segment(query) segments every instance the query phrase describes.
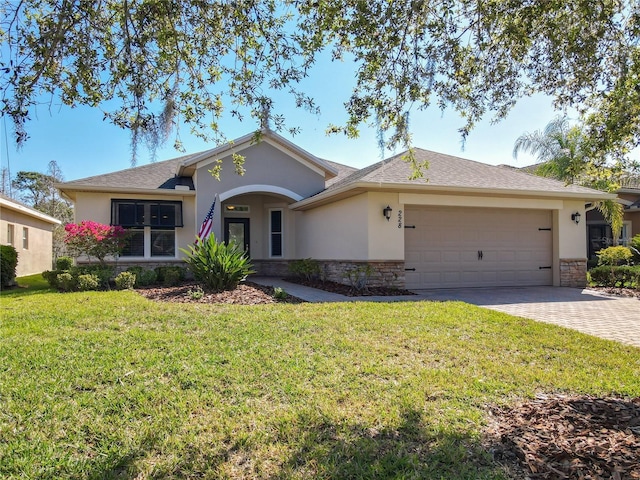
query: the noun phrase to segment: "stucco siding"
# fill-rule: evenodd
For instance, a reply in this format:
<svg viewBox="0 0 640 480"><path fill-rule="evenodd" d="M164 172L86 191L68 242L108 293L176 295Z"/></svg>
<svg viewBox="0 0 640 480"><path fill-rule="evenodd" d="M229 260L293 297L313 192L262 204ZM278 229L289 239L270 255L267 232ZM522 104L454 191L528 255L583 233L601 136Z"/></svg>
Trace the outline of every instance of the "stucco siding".
<svg viewBox="0 0 640 480"><path fill-rule="evenodd" d="M198 218L203 218L209 210L215 194L222 195L226 192L231 192L254 185L258 186L275 187L272 191L268 189L255 189L254 193L273 193L277 191L291 192L299 197L294 200L307 197L323 190L325 178L323 173L316 168L294 158L265 142L246 148L241 152L245 159L244 167L246 172L241 176L236 174L231 155L222 158L222 169L219 181L208 172L215 164L211 161L204 161L198 167L194 176L194 184L198 193L197 214ZM220 235L221 231L218 223L215 234ZM251 193L247 191L242 193Z"/></svg>
<svg viewBox="0 0 640 480"><path fill-rule="evenodd" d="M586 259L587 253L587 241L585 231L585 221L586 217L584 203L583 201L573 201L565 200L562 210L559 208L556 228L559 236L558 253L558 258L569 258L573 259L580 258ZM582 216L578 225L571 219L571 215L577 212Z"/></svg>
<svg viewBox="0 0 640 480"><path fill-rule="evenodd" d="M0 236L2 244L7 245L11 243L7 237L9 224L13 225L14 238L13 245L19 255L16 270L17 277L35 274L52 268L52 224L4 207L0 221ZM28 242L27 249L23 248L23 228L28 230Z"/></svg>
<svg viewBox="0 0 640 480"><path fill-rule="evenodd" d="M306 211L300 212L296 221L297 230L296 251L299 258L313 258L319 260L369 260L369 230L368 226L369 212L369 195L365 193Z"/></svg>
<svg viewBox="0 0 640 480"><path fill-rule="evenodd" d="M403 205L399 203L399 193L370 192L366 194L368 198L368 255L370 260L379 261L391 260L398 261L404 260L404 216ZM383 209L388 206L392 208L390 221L386 219L383 214Z"/></svg>
<svg viewBox="0 0 640 480"><path fill-rule="evenodd" d="M222 210L221 205L222 201L233 201L241 196L235 192L258 194L264 193L278 196L289 201L298 200L321 191L324 187L324 174L314 167L299 159L295 159L266 142L263 142L243 150L245 174L237 176L231 155L221 158L222 168L219 181L208 172L215 164L211 161L203 161L196 170L193 178L197 194L196 218L201 222L209 210L216 194L222 199L216 205L214 213L213 232L220 239L223 235ZM267 245L253 232L257 232L258 224L251 223L251 242L261 242L252 246L252 256L254 251L262 258L267 258ZM266 226L261 232L266 232Z"/></svg>

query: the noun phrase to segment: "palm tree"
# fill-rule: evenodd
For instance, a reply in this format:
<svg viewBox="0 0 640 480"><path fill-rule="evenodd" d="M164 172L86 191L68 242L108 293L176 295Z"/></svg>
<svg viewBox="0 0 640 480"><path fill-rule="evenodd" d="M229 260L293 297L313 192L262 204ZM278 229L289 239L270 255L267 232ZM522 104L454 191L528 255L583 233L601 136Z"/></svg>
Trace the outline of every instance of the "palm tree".
<svg viewBox="0 0 640 480"><path fill-rule="evenodd" d="M591 164L585 151L584 142L585 138L581 129L577 126L571 126L567 117L557 117L548 123L542 132L538 130L532 133L525 133L516 139L513 151L514 159L522 151L536 156L538 160L534 173L538 175L557 179L569 184L573 183L613 193L619 188L612 171L605 175L590 175ZM594 204L611 227L614 244L616 243L621 233L623 222L623 206L615 200L601 200Z"/></svg>

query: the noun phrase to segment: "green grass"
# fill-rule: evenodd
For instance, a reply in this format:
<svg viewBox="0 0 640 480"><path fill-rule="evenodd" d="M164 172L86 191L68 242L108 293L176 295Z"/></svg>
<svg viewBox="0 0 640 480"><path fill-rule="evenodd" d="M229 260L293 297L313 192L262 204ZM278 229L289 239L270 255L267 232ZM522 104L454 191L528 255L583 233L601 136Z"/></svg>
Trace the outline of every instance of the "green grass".
<svg viewBox="0 0 640 480"><path fill-rule="evenodd" d="M605 395L640 396L640 350L567 330L459 303L410 303L280 304L250 307L151 303L133 292L94 292L62 294L47 289L34 280L20 281L30 287L2 293L0 308L0 478L361 478L492 479L505 478L501 469L479 445L488 404L504 404L542 392L569 392Z"/></svg>

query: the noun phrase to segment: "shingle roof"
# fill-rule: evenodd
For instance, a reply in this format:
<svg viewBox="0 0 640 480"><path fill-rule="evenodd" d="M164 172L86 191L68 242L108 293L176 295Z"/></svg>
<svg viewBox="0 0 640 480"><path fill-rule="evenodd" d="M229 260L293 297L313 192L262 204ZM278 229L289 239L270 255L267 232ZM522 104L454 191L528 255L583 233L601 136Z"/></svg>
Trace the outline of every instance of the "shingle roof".
<svg viewBox="0 0 640 480"><path fill-rule="evenodd" d="M491 190L510 190L558 193L569 193L593 195L600 193L592 189L575 185L566 185L561 181L537 176L520 171L503 168L436 152L415 148L414 152L417 162L428 162L429 166L423 173L423 178L411 179L412 166L403 159L405 152L354 172L329 186L326 192L357 183L371 183L405 185L420 185L436 187L467 188L479 188Z"/></svg>
<svg viewBox="0 0 640 480"><path fill-rule="evenodd" d="M189 186L190 190L194 189L193 183L190 177L177 177L175 174L180 164L197 154L192 154L173 159L152 163L111 173L89 177L73 181L65 182L59 185L60 189L70 188L70 189L86 187L103 188L115 187L119 189L127 188L136 189L148 189L152 190L161 189L174 189L175 185L185 185Z"/></svg>
<svg viewBox="0 0 640 480"><path fill-rule="evenodd" d="M337 170L338 174L334 177L326 181L325 185L327 188L332 185L358 170L357 168L349 166L335 162L329 160L323 159L325 162Z"/></svg>

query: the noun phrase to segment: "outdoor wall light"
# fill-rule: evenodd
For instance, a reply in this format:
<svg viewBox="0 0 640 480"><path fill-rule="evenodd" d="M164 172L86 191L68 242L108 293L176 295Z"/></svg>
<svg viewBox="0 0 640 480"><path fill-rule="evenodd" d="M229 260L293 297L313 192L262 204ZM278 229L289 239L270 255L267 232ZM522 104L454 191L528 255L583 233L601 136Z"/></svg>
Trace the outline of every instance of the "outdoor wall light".
<svg viewBox="0 0 640 480"><path fill-rule="evenodd" d="M580 221L581 215L579 212L576 212L571 214L571 220L575 222L577 225Z"/></svg>
<svg viewBox="0 0 640 480"><path fill-rule="evenodd" d="M392 208L389 205L383 209L383 216L389 221L391 217Z"/></svg>

